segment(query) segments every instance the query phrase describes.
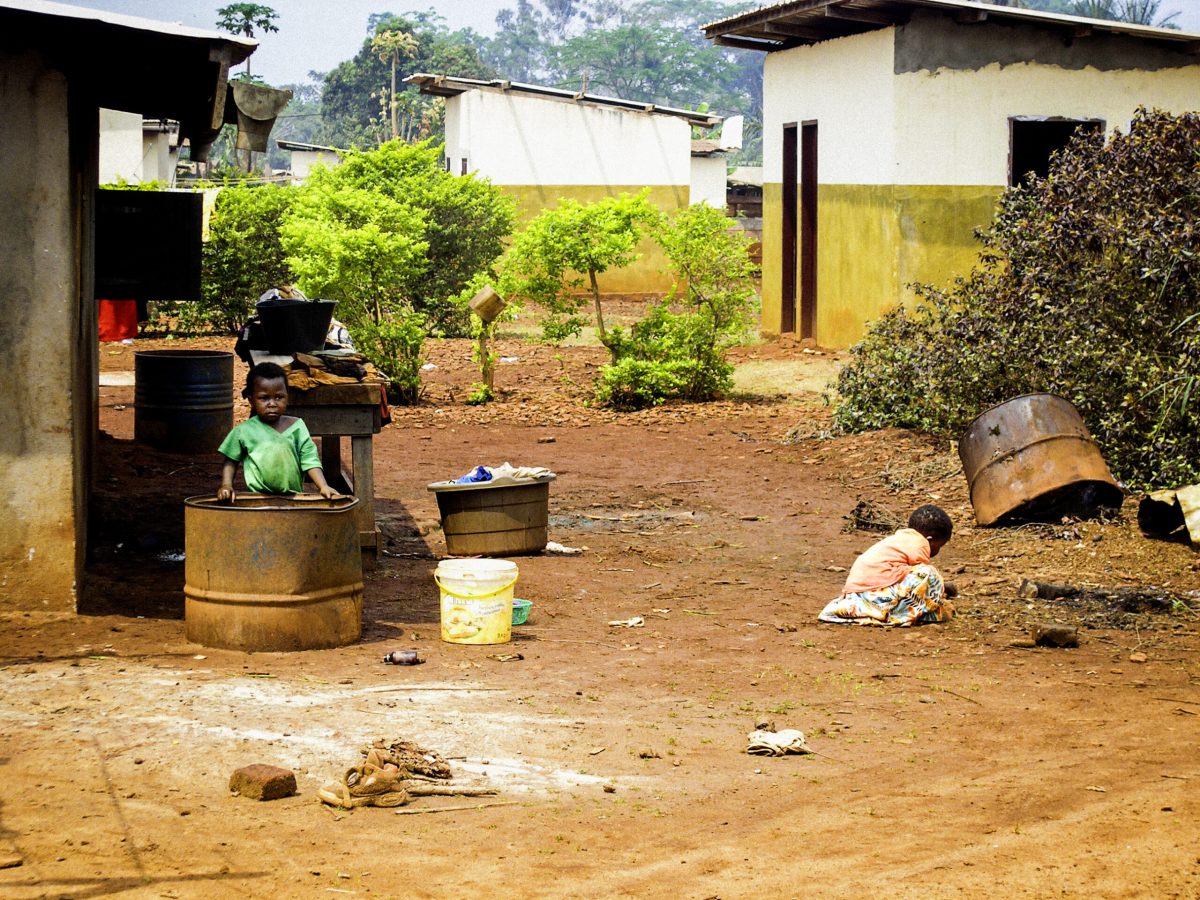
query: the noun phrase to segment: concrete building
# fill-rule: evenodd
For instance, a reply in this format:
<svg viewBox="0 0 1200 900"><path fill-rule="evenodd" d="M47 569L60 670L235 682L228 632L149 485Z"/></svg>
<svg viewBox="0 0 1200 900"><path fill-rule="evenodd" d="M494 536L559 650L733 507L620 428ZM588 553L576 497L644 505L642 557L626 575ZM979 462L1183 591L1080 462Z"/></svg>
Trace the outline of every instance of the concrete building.
<svg viewBox="0 0 1200 900"><path fill-rule="evenodd" d="M791 0L703 26L707 36L721 44L763 50L764 137L763 332L794 332L830 347L848 346L862 335L866 322L912 297L911 282L945 284L971 268L979 256L973 230L990 222L999 193L1031 171L1045 172L1049 156L1078 128L1125 129L1140 104L1180 113L1200 107L1200 35L958 0Z"/></svg>
<svg viewBox="0 0 1200 900"><path fill-rule="evenodd" d="M343 151L335 148L294 141L277 140L276 144L280 149L290 152L290 184L301 185L314 167L320 165L335 167L341 163Z"/></svg>
<svg viewBox="0 0 1200 900"><path fill-rule="evenodd" d="M651 104L504 81L485 81L419 73L405 79L425 93L446 98L446 161L449 171L462 174L474 172L513 195L518 203L518 227L565 197L584 203L650 188L649 200L668 214L690 204L692 177L691 126L710 128L722 122L720 117ZM600 288L607 293L661 293L671 287L665 260L657 246L647 241L640 249L642 258L631 266L601 274Z"/></svg>
<svg viewBox="0 0 1200 900"><path fill-rule="evenodd" d="M6 476L0 507L0 608L72 611L85 562L93 448L98 416L97 317L94 288L95 222L101 108L178 121L200 156L224 121L228 71L254 51L255 42L223 34L35 0L0 0L0 206L0 347L6 364L0 370L0 465Z"/></svg>
<svg viewBox="0 0 1200 900"><path fill-rule="evenodd" d="M173 186L179 151L177 123L168 120L144 119L141 114L114 110L100 109L99 184L160 182Z"/></svg>

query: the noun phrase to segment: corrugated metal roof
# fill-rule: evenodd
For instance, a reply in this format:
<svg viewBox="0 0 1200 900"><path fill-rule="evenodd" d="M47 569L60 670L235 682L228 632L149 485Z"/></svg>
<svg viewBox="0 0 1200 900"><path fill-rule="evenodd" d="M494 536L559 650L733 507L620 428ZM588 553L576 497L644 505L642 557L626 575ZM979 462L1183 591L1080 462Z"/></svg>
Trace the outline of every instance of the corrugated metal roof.
<svg viewBox="0 0 1200 900"><path fill-rule="evenodd" d="M246 57L258 46L258 42L244 37L215 30L200 29L176 23L169 23L143 18L42 0L0 0L0 9L12 9L50 17L95 21L114 26L169 35L207 40L218 40L243 46Z"/></svg>
<svg viewBox="0 0 1200 900"><path fill-rule="evenodd" d="M844 37L854 34L904 24L915 10L926 9L942 11L965 22L979 22L991 19L1022 22L1036 26L1058 29L1068 28L1078 36L1094 32L1117 34L1152 41L1178 44L1186 52L1200 52L1200 35L1169 29L1010 7L997 6L972 0L792 0L781 3L771 4L701 26L707 37L720 43L746 48L770 51Z"/></svg>
<svg viewBox="0 0 1200 900"><path fill-rule="evenodd" d="M332 147L308 143L277 139L276 143L279 148L287 151L310 152L318 152L331 153L340 155L349 152L345 150Z"/></svg>
<svg viewBox="0 0 1200 900"><path fill-rule="evenodd" d="M418 85L422 93L437 96L455 96L471 90L522 93L558 102L569 102L617 108L685 119L690 124L702 127L712 127L723 122L722 117L694 111L629 100L498 79L482 80L424 73L415 73L404 79L406 83Z"/></svg>

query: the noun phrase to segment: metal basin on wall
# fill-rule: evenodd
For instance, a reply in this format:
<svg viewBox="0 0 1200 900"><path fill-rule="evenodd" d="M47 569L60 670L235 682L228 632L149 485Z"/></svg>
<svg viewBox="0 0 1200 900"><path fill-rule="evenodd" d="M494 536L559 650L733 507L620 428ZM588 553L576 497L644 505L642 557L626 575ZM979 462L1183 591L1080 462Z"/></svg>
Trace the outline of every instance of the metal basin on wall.
<svg viewBox="0 0 1200 900"><path fill-rule="evenodd" d="M234 504L220 504L215 497L192 497L185 500L185 615L188 640L210 647L260 651L287 651L336 647L354 642L360 637L363 587L358 528L355 513L357 498L326 500L316 495L276 496L239 493Z"/></svg>
<svg viewBox="0 0 1200 900"><path fill-rule="evenodd" d="M1029 394L1009 400L986 411L970 423L960 441L959 452L978 524L985 526L1011 520L1054 520L1066 515L1088 518L1104 508L1119 508L1124 492L1114 479L1077 410L1066 399L1050 394Z"/></svg>

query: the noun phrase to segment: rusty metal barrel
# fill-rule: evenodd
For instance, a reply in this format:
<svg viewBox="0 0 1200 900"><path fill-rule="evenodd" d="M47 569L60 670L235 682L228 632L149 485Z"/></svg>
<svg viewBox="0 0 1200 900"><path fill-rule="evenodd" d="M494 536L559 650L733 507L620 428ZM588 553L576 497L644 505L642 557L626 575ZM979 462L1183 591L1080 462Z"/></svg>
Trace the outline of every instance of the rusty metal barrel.
<svg viewBox="0 0 1200 900"><path fill-rule="evenodd" d="M238 493L233 504L222 504L209 495L185 500L185 617L187 640L209 647L254 651L289 651L335 647L351 643L360 638L363 584L355 498L327 500L317 495L276 496Z"/></svg>
<svg viewBox="0 0 1200 900"><path fill-rule="evenodd" d="M971 422L959 442L959 452L978 524L984 526L1012 521L1052 521L1066 515L1088 518L1105 508L1120 508L1124 493L1111 474L1099 450L1077 410L1069 401L1049 393L1023 395L992 407Z"/></svg>
<svg viewBox="0 0 1200 900"><path fill-rule="evenodd" d="M154 350L135 352L135 440L159 450L176 453L202 454L214 452L233 426L233 353L226 351L187 350Z"/></svg>

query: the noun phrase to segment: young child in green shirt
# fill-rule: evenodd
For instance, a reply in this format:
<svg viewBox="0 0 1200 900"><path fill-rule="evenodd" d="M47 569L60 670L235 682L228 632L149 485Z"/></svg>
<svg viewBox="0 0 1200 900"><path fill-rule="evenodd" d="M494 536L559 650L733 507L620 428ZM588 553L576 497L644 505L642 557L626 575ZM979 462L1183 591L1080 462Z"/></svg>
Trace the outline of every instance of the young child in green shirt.
<svg viewBox="0 0 1200 900"><path fill-rule="evenodd" d="M218 449L226 458L216 499L231 503L235 497L233 481L238 465L242 463L244 480L250 491L273 494L288 494L302 491L305 474L313 481L322 497L331 499L340 495L326 482L315 445L303 420L286 415L288 397L286 372L275 363L259 363L249 370L243 395L250 401L253 415L233 429Z"/></svg>

